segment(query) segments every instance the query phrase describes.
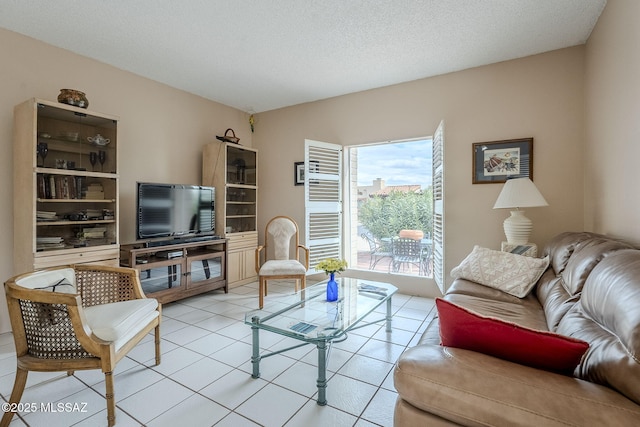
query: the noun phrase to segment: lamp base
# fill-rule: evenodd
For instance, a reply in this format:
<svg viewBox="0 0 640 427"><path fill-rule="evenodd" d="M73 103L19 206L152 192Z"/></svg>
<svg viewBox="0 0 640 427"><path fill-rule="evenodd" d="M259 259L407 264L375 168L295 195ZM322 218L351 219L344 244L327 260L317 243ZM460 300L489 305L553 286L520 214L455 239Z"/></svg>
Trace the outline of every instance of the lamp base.
<svg viewBox="0 0 640 427"><path fill-rule="evenodd" d="M528 242L533 227L530 219L524 216L524 210L511 211L511 216L506 219L503 224L505 234L507 238L507 242L510 244L523 245Z"/></svg>

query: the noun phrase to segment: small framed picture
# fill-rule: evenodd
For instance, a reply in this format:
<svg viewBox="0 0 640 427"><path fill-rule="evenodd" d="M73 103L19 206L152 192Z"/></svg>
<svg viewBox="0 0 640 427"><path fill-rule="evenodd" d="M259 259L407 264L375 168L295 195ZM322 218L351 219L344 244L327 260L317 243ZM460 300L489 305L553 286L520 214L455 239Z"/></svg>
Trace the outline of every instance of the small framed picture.
<svg viewBox="0 0 640 427"><path fill-rule="evenodd" d="M304 162L294 162L294 185L304 185L305 173ZM316 173L320 172L320 165L319 161L315 160L310 160L309 163L311 172ZM317 181L310 181L311 183L316 184L319 182Z"/></svg>
<svg viewBox="0 0 640 427"><path fill-rule="evenodd" d="M299 185L304 185L304 172L305 174L304 166L304 162L295 162L294 165L294 183L296 186Z"/></svg>
<svg viewBox="0 0 640 427"><path fill-rule="evenodd" d="M502 183L506 182L507 178L514 178L527 177L533 180L533 138L522 138L509 140L473 143L472 184L495 183Z"/></svg>

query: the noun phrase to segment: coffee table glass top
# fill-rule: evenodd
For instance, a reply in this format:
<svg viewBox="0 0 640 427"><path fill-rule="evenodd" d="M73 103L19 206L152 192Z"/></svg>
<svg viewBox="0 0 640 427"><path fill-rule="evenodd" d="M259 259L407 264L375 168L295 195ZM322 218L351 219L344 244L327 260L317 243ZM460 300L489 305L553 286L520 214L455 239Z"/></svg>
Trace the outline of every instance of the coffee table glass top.
<svg viewBox="0 0 640 427"><path fill-rule="evenodd" d="M334 302L327 302L326 297L326 291L327 279L321 282L294 293L282 296L271 296L266 300L263 309L249 312L245 316L245 323L249 325L308 342L320 341L329 341L342 335L357 323L396 293L397 288L387 283L337 276L338 288L338 300Z"/></svg>

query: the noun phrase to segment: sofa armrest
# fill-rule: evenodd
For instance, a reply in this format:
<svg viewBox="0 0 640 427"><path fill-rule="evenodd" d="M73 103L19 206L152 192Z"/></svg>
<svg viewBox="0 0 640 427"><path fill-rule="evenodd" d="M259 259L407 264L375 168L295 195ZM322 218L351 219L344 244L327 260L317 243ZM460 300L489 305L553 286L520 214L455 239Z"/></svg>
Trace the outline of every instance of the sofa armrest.
<svg viewBox="0 0 640 427"><path fill-rule="evenodd" d="M394 383L400 399L421 410L461 425L508 425L512 426L593 425L633 425L640 418L640 407L614 390L582 380L517 364L472 351L435 345L423 344L407 350L399 358L394 371Z"/></svg>

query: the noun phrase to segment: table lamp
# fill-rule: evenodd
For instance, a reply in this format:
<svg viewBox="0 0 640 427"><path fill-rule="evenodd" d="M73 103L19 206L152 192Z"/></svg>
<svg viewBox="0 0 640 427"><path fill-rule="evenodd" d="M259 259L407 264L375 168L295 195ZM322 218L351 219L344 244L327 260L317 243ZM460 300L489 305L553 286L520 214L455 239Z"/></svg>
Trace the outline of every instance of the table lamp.
<svg viewBox="0 0 640 427"><path fill-rule="evenodd" d="M548 206L548 204L533 182L528 178L516 178L507 180L493 208L498 209L505 208L516 209L511 211L511 216L505 219L503 224L508 243L521 245L528 243L532 228L532 221L524 215L524 211L519 208Z"/></svg>

